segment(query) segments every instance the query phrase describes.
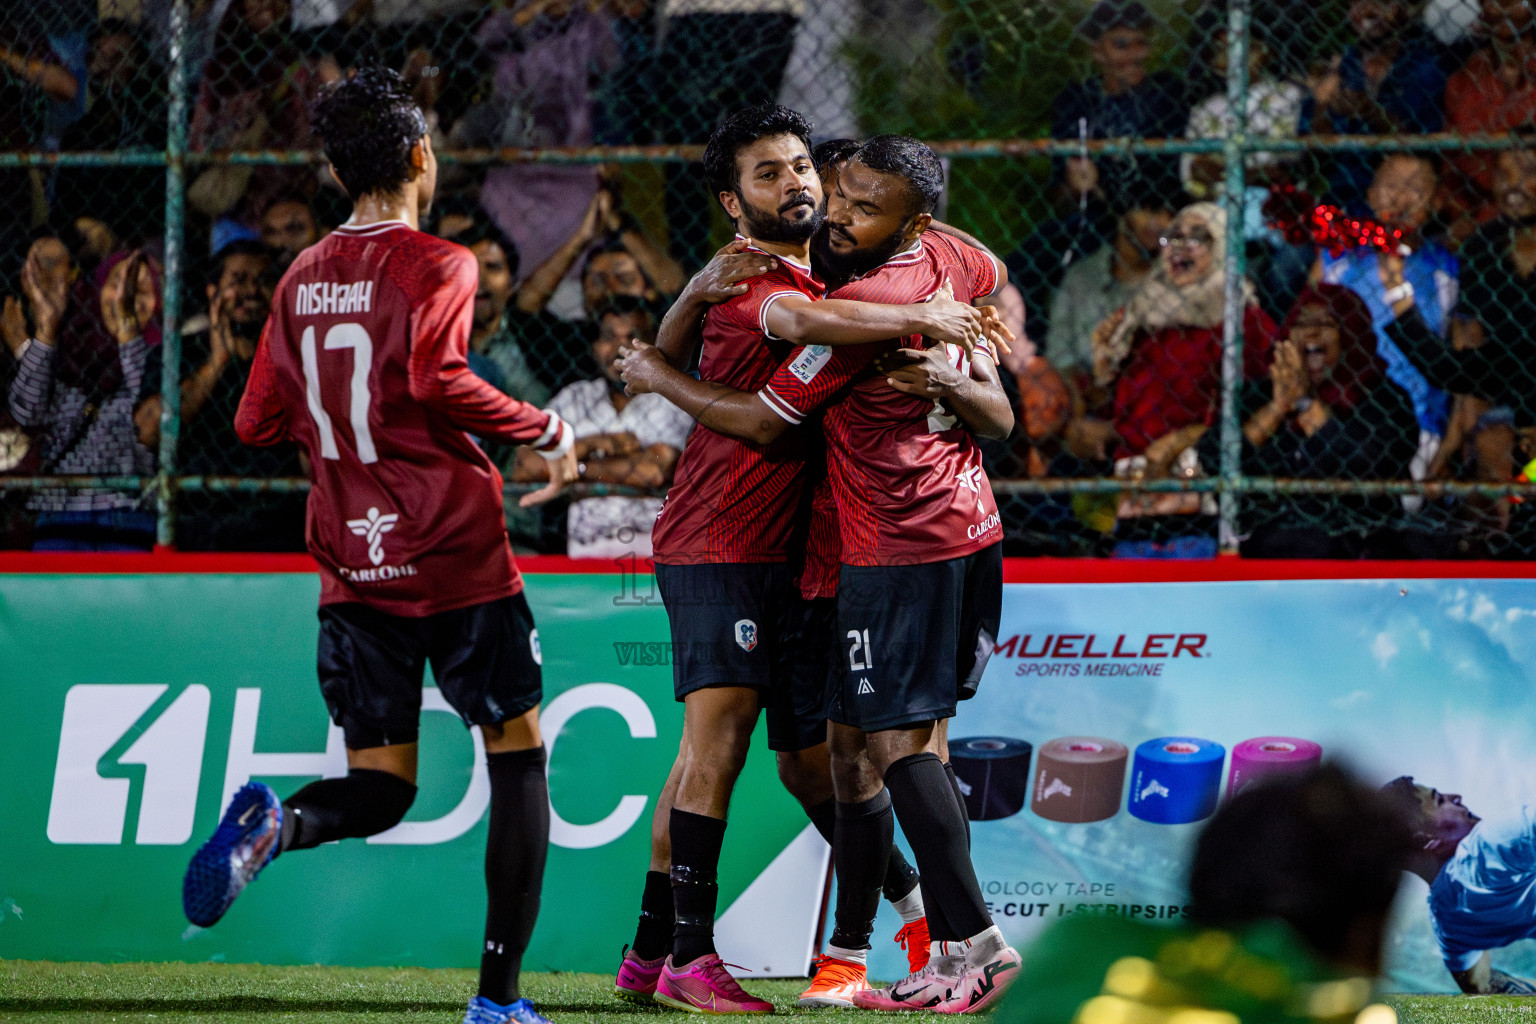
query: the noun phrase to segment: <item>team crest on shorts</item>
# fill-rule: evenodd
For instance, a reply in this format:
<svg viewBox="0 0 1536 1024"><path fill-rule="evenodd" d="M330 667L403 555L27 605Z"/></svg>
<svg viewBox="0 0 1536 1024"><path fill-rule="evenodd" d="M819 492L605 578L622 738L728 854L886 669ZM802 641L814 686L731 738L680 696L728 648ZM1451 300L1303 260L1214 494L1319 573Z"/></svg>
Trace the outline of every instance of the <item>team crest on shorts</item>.
<svg viewBox="0 0 1536 1024"><path fill-rule="evenodd" d="M749 619L741 619L734 624L734 640L745 652L751 652L758 644L758 632L756 623Z"/></svg>

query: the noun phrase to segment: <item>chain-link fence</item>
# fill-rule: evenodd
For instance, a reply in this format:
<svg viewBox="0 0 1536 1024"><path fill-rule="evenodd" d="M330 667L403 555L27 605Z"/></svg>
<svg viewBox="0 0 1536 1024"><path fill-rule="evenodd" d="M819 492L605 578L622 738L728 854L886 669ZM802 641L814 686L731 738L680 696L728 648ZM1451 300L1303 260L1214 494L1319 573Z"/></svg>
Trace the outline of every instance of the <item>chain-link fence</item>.
<svg viewBox="0 0 1536 1024"><path fill-rule="evenodd" d="M1001 370L1020 424L1009 441L984 445L1011 554L1392 557L1530 557L1536 522L1522 475L1536 427L1536 147L1536 25L1530 0L1190 0L513 0L55 0L0 8L0 285L0 386L0 535L5 546L90 547L281 550L302 548L304 473L297 450L243 448L232 421L274 283L295 255L348 217L350 204L321 167L308 109L320 86L367 62L398 68L427 114L441 169L430 230L470 245L480 263L471 368L512 396L544 404L611 403L594 351L628 333L643 336L730 230L695 161L720 115L774 97L812 117L820 139L900 132L930 141L950 175L939 217L991 246L1010 270L1002 305L1022 339ZM606 429L585 441L591 493L660 493L687 425L670 420ZM550 552L579 544L565 506L508 516L517 543ZM493 448L512 495L533 487L539 463Z"/></svg>

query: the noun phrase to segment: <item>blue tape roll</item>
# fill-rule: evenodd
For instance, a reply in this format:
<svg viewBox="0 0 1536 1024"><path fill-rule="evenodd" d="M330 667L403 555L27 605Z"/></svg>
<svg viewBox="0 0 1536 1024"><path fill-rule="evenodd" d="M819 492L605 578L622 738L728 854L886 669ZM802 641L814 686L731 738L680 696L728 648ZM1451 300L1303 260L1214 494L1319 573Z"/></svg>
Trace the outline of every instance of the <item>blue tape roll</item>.
<svg viewBox="0 0 1536 1024"><path fill-rule="evenodd" d="M1212 741L1190 737L1164 737L1143 742L1135 751L1128 809L1132 815L1149 822L1161 824L1183 824L1201 820L1213 813L1218 800L1226 752L1224 747Z"/></svg>

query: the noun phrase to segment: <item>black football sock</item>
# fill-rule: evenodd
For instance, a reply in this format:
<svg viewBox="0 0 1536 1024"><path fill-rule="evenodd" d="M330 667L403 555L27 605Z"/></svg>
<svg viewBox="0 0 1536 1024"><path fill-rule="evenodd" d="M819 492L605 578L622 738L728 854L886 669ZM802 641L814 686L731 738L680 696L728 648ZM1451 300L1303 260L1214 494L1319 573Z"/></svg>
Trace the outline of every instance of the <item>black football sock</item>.
<svg viewBox="0 0 1536 1024"><path fill-rule="evenodd" d="M933 911L941 908L947 930L958 939L976 935L992 925L970 860L965 821L941 761L932 753L924 752L899 759L886 769L885 778L896 815L917 859L932 933Z"/></svg>
<svg viewBox="0 0 1536 1024"><path fill-rule="evenodd" d="M965 824L967 848L970 848L971 839L969 813L958 779L950 762L944 762L943 765L960 811L961 817Z"/></svg>
<svg viewBox="0 0 1536 1024"><path fill-rule="evenodd" d="M832 945L847 950L867 949L881 898L883 882L892 849L895 825L889 792L882 788L871 800L858 803L838 803L836 841L833 848L838 886L834 929L830 941Z"/></svg>
<svg viewBox="0 0 1536 1024"><path fill-rule="evenodd" d="M919 873L906 859L899 847L892 842L882 888L885 899L889 902L895 904L911 894L919 885Z"/></svg>
<svg viewBox="0 0 1536 1024"><path fill-rule="evenodd" d="M640 915L632 948L639 957L646 960L660 959L671 952L674 927L674 900L669 873L648 870L645 878Z"/></svg>
<svg viewBox="0 0 1536 1024"><path fill-rule="evenodd" d="M834 798L829 797L822 802L813 806L802 806L808 818L829 846L834 845L834 839L837 816L837 804Z"/></svg>
<svg viewBox="0 0 1536 1024"><path fill-rule="evenodd" d="M303 787L283 803L283 821L278 852L311 848L333 840L366 837L383 832L401 822L413 802L418 787L398 776L385 771L353 768L345 777L319 780Z"/></svg>
<svg viewBox="0 0 1536 1024"><path fill-rule="evenodd" d="M947 942L958 941L962 936L949 926L937 897L924 874L921 879L920 886L929 933L931 942Z"/></svg>
<svg viewBox="0 0 1536 1024"><path fill-rule="evenodd" d="M906 897L919 885L919 873L906 859L899 847L892 841L882 888L885 899L894 904ZM837 818L837 802L832 797L824 802L804 809L809 819L829 845L835 846L834 831Z"/></svg>
<svg viewBox="0 0 1536 1024"><path fill-rule="evenodd" d="M517 999L521 963L538 915L548 847L550 816L545 749L540 748L486 754L490 786L489 824L485 861L487 908L478 995L504 1006Z"/></svg>
<svg viewBox="0 0 1536 1024"><path fill-rule="evenodd" d="M727 821L672 808L670 819L670 831L672 858L670 873L675 919L672 959L675 965L681 966L714 952L714 927L718 894L717 873Z"/></svg>

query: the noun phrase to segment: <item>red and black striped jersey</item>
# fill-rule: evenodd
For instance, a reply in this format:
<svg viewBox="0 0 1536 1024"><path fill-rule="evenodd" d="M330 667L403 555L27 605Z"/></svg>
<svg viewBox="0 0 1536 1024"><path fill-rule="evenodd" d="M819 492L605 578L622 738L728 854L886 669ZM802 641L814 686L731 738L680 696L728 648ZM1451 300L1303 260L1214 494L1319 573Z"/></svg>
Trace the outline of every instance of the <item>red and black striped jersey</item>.
<svg viewBox="0 0 1536 1024"><path fill-rule="evenodd" d="M828 446L828 465L840 523L843 565L870 565L935 562L963 556L1001 540L998 510L977 447L968 430L940 404L895 390L869 365L877 354L900 347L926 347L925 338L914 336L866 345L835 348L812 345L794 349L759 393L773 410L795 425L824 403L823 426ZM1001 279L994 258L949 236L931 231L878 268L838 289L831 298L900 304L927 301L947 279L957 300L968 302L993 292ZM963 373L970 373L964 352L951 345L948 356Z"/></svg>
<svg viewBox="0 0 1536 1024"><path fill-rule="evenodd" d="M804 485L804 450L799 431L790 431L770 445L761 445L713 431L701 424L692 431L674 472L674 481L655 524L652 539L655 560L664 564L728 563L768 563L785 561L794 519ZM770 334L765 323L767 309L788 294L820 300L826 288L809 267L778 256L780 267L750 280L748 291L710 309L704 323L700 378L753 393L766 383L792 346Z"/></svg>
<svg viewBox="0 0 1536 1024"><path fill-rule="evenodd" d="M302 445L312 465L306 529L307 546L320 565L321 603L362 602L392 614L418 617L514 595L522 587L505 529L501 476L467 431L487 439L553 448L568 429L559 418L502 394L469 371L466 360L478 274L476 261L468 249L412 229L401 220L356 227L345 225L300 255L277 286L234 425L244 443L261 445L291 439Z"/></svg>

